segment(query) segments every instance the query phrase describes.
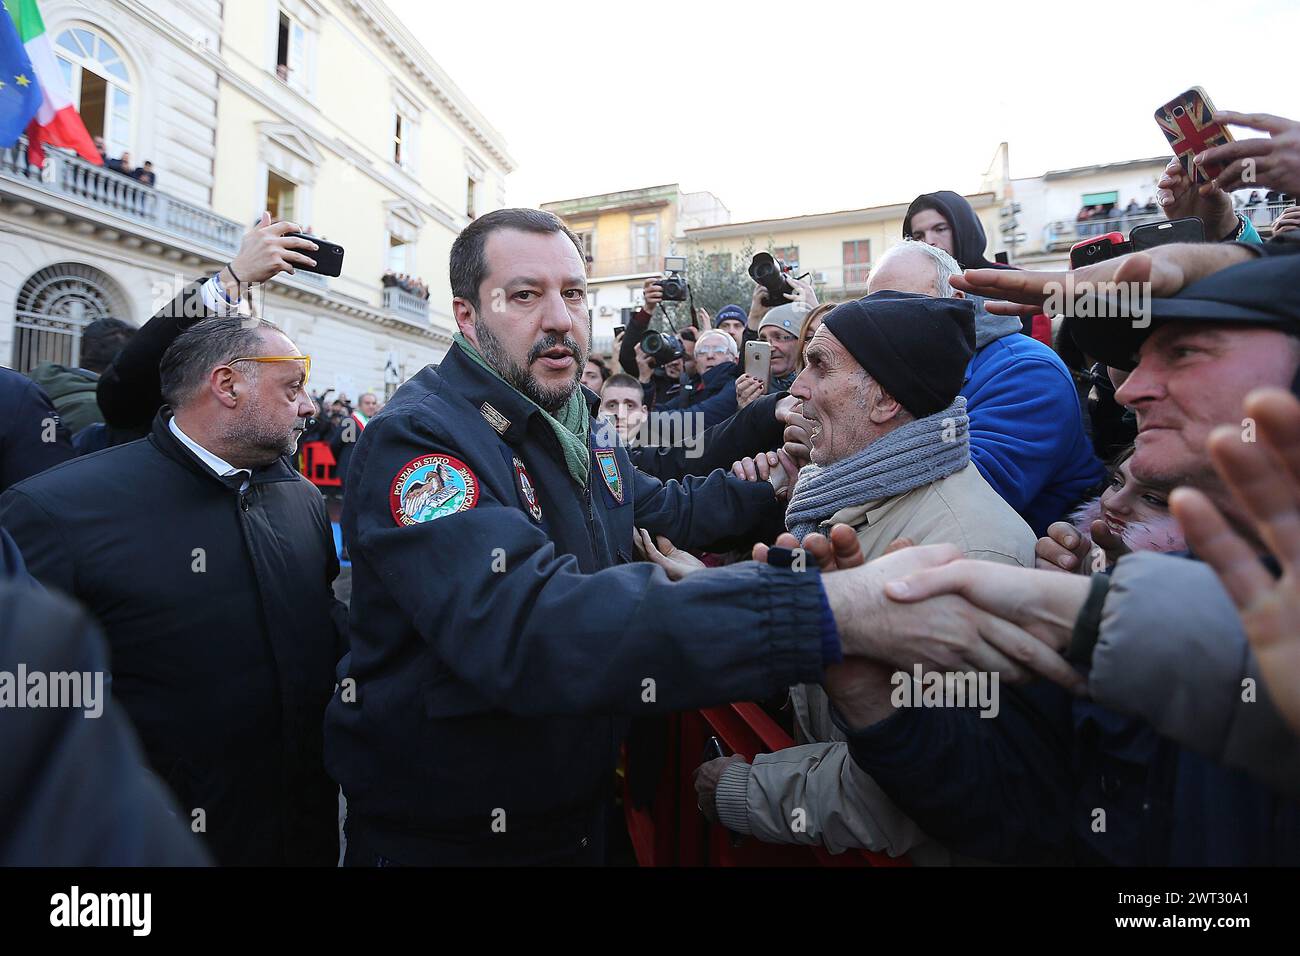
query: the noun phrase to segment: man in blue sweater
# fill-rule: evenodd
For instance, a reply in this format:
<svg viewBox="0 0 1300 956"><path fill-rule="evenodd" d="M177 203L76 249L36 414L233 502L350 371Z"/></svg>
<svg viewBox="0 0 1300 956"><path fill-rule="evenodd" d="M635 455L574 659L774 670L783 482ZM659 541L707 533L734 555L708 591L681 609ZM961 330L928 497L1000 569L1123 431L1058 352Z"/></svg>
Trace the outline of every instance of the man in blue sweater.
<svg viewBox="0 0 1300 956"><path fill-rule="evenodd" d="M1020 514L1039 537L1046 533L1046 527L1063 516L1105 475L1087 437L1075 388L1068 370L1054 351L1029 336L1022 335L1019 317L991 315L978 297L972 297L976 304L976 352L967 369L967 380L960 393L966 398L970 425L971 457L985 480ZM885 289L946 297L961 296L948 282L962 270L954 257L940 246L910 240L888 250L871 274L868 292ZM970 211L971 223L944 235L960 237L977 230L981 253L984 235L968 204L962 200L964 210Z"/></svg>

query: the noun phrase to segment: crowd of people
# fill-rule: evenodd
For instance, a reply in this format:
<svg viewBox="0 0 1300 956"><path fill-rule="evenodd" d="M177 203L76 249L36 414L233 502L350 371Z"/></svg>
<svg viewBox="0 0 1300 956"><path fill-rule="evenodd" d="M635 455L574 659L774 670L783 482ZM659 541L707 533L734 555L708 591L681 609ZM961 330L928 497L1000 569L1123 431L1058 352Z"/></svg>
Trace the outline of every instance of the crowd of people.
<svg viewBox="0 0 1300 956"><path fill-rule="evenodd" d="M94 137L93 143L103 159L104 166L122 175L135 180L146 186L154 187L156 183L156 174L151 161L146 160L142 166L134 166L129 153L124 151L119 157L110 157L105 140L101 137Z"/></svg>
<svg viewBox="0 0 1300 956"><path fill-rule="evenodd" d="M749 302L698 313L676 341L651 337L664 295L656 276L609 359L592 354L582 241L551 212L505 208L475 218L454 241L449 266L457 333L445 357L406 381L387 402L310 394L311 361L273 321L238 314L248 288L307 258L315 244L264 216L226 268L194 282L139 331L88 328L81 368L0 374L8 415L0 440L1 670L104 672L111 656L112 694L99 721L34 707L0 716L0 750L10 758L0 798L0 862L334 865L340 859L339 792L346 803L346 864L605 863L620 760L629 786L664 772L656 720L674 712L736 701L762 701L796 740L783 751L706 759L693 771L699 813L741 839L903 855L917 863L1249 865L1300 863L1300 398L1300 229L1255 230L1231 200L1247 157L1260 188L1300 194L1300 122L1224 112L1218 119L1269 134L1210 149L1197 160L1226 170L1200 187L1171 163L1156 196L1166 218L1200 217L1210 242L1157 246L1065 273L1021 270L989 260L980 218L957 192L928 192L910 203L898 242L873 264L865 297L828 303L793 276L781 302L757 285ZM338 554L323 497L291 464L304 440L337 442L344 487L340 533L352 566L349 603L335 597ZM96 452L75 454L54 403L85 430L99 424ZM748 343L766 343L767 366L745 366Z"/></svg>
<svg viewBox="0 0 1300 956"><path fill-rule="evenodd" d="M386 270L381 278L381 283L384 288L393 287L399 288L406 292L426 300L429 298L429 288L423 280L404 273L395 272L391 270Z"/></svg>

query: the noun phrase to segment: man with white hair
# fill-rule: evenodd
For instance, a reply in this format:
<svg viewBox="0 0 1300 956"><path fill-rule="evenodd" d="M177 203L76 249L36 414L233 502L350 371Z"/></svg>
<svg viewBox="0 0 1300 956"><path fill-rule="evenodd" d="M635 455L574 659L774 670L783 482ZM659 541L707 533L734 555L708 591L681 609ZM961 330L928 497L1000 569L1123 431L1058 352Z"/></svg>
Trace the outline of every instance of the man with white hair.
<svg viewBox="0 0 1300 956"><path fill-rule="evenodd" d="M695 343L694 358L699 381L697 386L689 392L684 391L669 401L656 405L656 412L687 411L701 416L699 431L721 423L736 413L738 407L736 397L736 378L738 371L738 348L734 339L722 330L710 330L701 334Z"/></svg>
<svg viewBox="0 0 1300 956"><path fill-rule="evenodd" d="M1022 335L1019 317L992 315L975 296L976 350L966 371L966 381L960 393L966 400L970 426L971 457L981 474L1041 537L1048 526L1070 510L1090 487L1104 479L1104 469L1094 454L1084 428L1081 408L1071 375L1054 351L1029 336ZM941 248L910 239L888 250L870 274L868 293L884 290L919 293L936 297L964 297L949 284L952 277L963 273L955 259Z"/></svg>

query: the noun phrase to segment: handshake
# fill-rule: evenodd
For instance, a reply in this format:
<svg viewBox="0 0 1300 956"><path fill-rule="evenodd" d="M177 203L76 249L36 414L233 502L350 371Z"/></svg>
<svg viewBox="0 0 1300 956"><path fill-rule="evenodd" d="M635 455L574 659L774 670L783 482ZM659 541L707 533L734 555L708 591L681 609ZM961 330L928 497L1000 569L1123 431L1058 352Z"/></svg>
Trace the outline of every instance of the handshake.
<svg viewBox="0 0 1300 956"><path fill-rule="evenodd" d="M840 523L826 535L815 533L806 536L801 547L792 534L780 535L773 546L755 545L752 557L758 562L787 564L798 570L815 561L840 637L845 660L826 669L824 686L848 725L858 730L891 716L891 674L911 671L915 666L947 672L998 672L1001 680L1018 684L1045 677L1080 695L1087 682L1064 658L1076 619L1090 592L1087 577L1047 573L963 558L960 549L950 544L914 546L904 538L894 542L883 556L866 562L853 528ZM661 537L656 542L643 530L638 532L639 550L676 581L705 566Z"/></svg>

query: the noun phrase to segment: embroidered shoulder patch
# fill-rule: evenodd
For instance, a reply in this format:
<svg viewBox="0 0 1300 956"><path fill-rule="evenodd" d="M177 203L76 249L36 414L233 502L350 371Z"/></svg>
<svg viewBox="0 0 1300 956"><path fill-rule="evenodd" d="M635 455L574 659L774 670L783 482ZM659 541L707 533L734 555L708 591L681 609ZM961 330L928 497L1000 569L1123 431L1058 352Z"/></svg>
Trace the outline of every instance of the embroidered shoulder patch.
<svg viewBox="0 0 1300 956"><path fill-rule="evenodd" d="M621 506L624 502L624 484L615 451L610 449L594 449L593 452L599 465L601 475L614 500Z"/></svg>
<svg viewBox="0 0 1300 956"><path fill-rule="evenodd" d="M523 506L535 522L540 522L542 515L542 510L538 501L536 489L521 459L513 457L513 467L517 486Z"/></svg>
<svg viewBox="0 0 1300 956"><path fill-rule="evenodd" d="M393 481L390 491L390 505L394 519L399 526L408 526L433 520L475 507L479 494L479 481L470 468L458 459L443 454L431 454L415 458L400 469Z"/></svg>

